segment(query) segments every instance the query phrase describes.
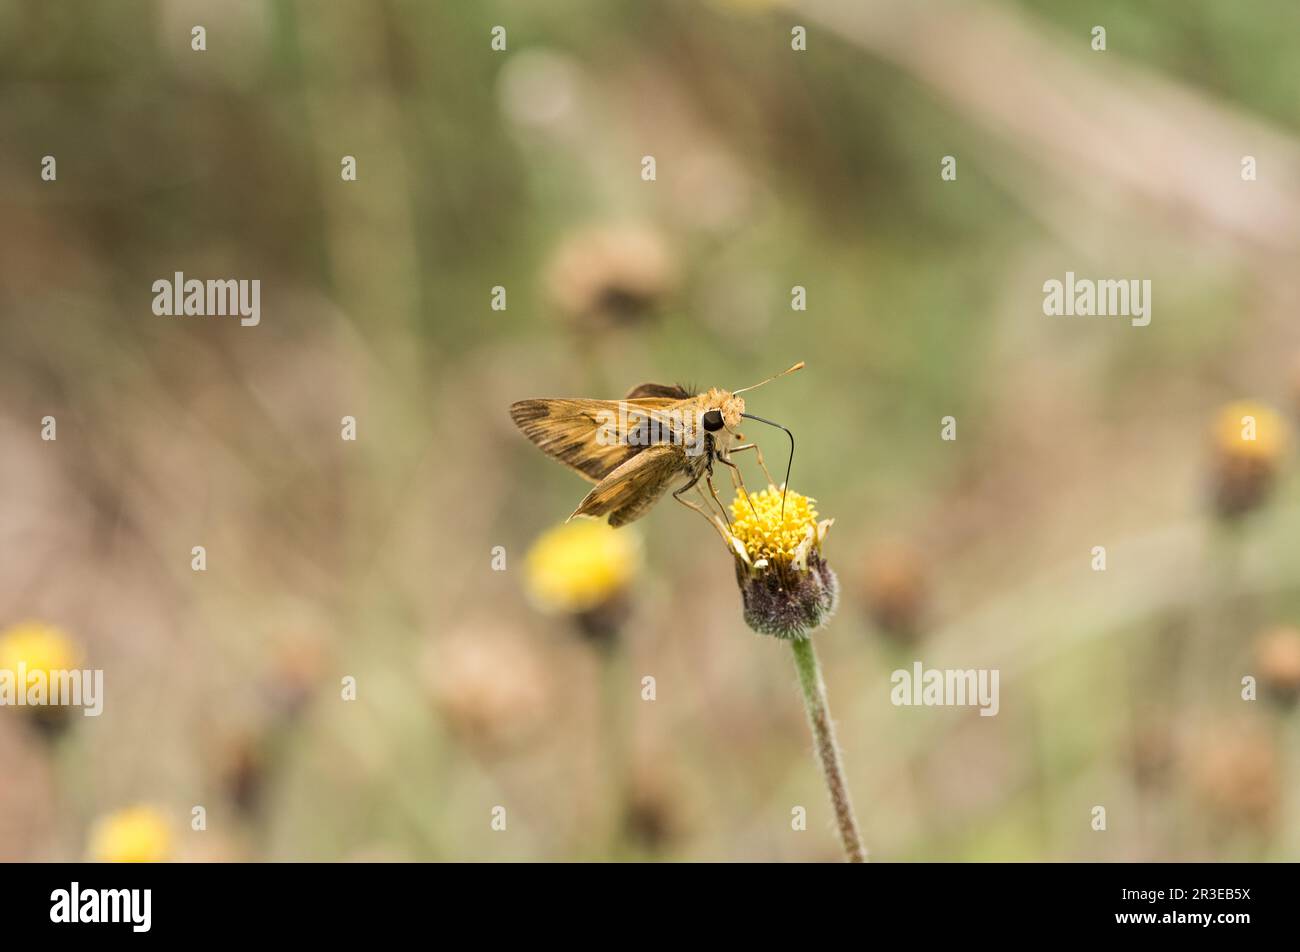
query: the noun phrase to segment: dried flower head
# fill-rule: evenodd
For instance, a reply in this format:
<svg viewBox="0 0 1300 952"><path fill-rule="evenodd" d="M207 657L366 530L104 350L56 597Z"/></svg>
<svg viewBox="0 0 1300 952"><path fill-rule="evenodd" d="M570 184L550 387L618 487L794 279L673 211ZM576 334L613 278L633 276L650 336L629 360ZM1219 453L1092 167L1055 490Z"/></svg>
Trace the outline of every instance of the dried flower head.
<svg viewBox="0 0 1300 952"><path fill-rule="evenodd" d="M305 636L297 636L280 644L274 651L271 660L271 679L265 690L267 699L274 715L281 720L290 721L299 716L306 707L320 682L324 661L323 651L319 643Z"/></svg>
<svg viewBox="0 0 1300 952"><path fill-rule="evenodd" d="M531 646L523 639L502 631L489 620L482 625L469 625L431 646L424 658L424 680L430 696L448 727L463 740L490 752L504 751L531 737L544 720L550 703L545 668Z"/></svg>
<svg viewBox="0 0 1300 952"><path fill-rule="evenodd" d="M1300 630L1286 625L1267 631L1259 637L1255 646L1255 658L1260 680L1264 687L1268 697L1285 706L1293 705L1300 696Z"/></svg>
<svg viewBox="0 0 1300 952"><path fill-rule="evenodd" d="M1282 416L1268 406L1250 401L1237 401L1224 406L1215 417L1211 432L1213 455L1213 487L1215 507L1219 514L1228 517L1239 516L1259 506L1270 492L1280 463L1289 443L1288 425Z"/></svg>
<svg viewBox="0 0 1300 952"><path fill-rule="evenodd" d="M573 321L590 325L624 324L642 318L677 286L677 269L667 245L657 232L642 226L611 226L579 232L564 242L546 269L545 279L549 296L559 311Z"/></svg>
<svg viewBox="0 0 1300 952"><path fill-rule="evenodd" d="M1237 725L1232 728L1220 728L1210 734L1199 750L1187 752L1195 756L1192 765L1193 786L1202 802L1223 821L1259 828L1268 828L1273 821L1279 804L1280 784L1280 769L1276 750L1264 731Z"/></svg>
<svg viewBox="0 0 1300 952"><path fill-rule="evenodd" d="M786 639L803 638L829 620L838 602L838 584L835 574L823 558L821 548L832 520L818 521L813 499L793 491L785 491L771 485L763 491L737 495L731 505L731 527L737 580L741 591L746 623L755 631Z"/></svg>
<svg viewBox="0 0 1300 952"><path fill-rule="evenodd" d="M172 836L167 822L156 809L146 806L135 806L101 817L92 829L88 851L91 860L99 862L164 862L172 857Z"/></svg>
<svg viewBox="0 0 1300 952"><path fill-rule="evenodd" d="M862 578L863 594L873 622L885 636L904 644L912 642L919 629L926 599L926 575L921 557L913 548L902 543L887 543L874 550L865 563Z"/></svg>

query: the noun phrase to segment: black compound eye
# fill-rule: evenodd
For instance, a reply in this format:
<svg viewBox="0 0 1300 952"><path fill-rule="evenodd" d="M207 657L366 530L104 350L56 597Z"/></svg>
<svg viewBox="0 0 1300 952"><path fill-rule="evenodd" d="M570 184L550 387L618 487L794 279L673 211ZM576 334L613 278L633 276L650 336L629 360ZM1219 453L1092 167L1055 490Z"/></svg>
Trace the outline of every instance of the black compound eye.
<svg viewBox="0 0 1300 952"><path fill-rule="evenodd" d="M703 425L705 430L709 432L715 432L723 428L724 423L720 410L714 409L706 412L703 416Z"/></svg>

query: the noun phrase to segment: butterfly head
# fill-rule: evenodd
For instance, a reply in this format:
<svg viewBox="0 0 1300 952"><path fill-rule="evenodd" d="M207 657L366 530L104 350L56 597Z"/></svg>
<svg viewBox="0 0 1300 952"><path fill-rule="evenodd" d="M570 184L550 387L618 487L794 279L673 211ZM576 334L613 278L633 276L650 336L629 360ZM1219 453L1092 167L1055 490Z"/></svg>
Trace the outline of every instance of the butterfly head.
<svg viewBox="0 0 1300 952"><path fill-rule="evenodd" d="M704 411L702 415L701 424L706 432L717 433L725 428L732 432L740 425L740 421L745 409L745 404L743 399L729 392L714 388L707 392L703 401Z"/></svg>

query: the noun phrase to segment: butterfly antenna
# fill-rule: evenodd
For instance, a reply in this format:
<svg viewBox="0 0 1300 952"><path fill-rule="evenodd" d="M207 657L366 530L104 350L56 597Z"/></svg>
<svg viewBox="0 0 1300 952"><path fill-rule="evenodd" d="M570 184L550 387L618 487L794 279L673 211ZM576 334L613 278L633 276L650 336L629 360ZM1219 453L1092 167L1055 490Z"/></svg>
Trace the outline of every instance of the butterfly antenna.
<svg viewBox="0 0 1300 952"><path fill-rule="evenodd" d="M793 433L783 425L752 414L742 413L742 417L755 420L780 429L784 431L790 440L790 452L787 465L787 473L782 488L782 500L781 517L783 521L786 495L793 459L795 444ZM791 369L798 369L801 364Z"/></svg>
<svg viewBox="0 0 1300 952"><path fill-rule="evenodd" d="M799 361L788 369L756 384L733 391L733 394L738 394L752 390L772 381L801 369L805 366L805 361Z"/></svg>

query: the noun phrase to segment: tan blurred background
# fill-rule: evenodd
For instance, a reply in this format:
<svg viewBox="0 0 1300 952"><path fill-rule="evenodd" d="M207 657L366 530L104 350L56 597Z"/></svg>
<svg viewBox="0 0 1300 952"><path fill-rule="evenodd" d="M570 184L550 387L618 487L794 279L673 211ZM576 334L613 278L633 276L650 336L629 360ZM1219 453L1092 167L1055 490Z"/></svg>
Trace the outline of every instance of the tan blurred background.
<svg viewBox="0 0 1300 952"><path fill-rule="evenodd" d="M1300 621L1300 491L1285 437L1300 397L1296 254L1300 247L1300 8L1285 2L847 2L180 2L0 3L0 626L48 625L106 679L105 714L52 726L0 707L0 859L80 859L117 811L143 805L158 819L156 855L179 859L834 859L838 851L785 646L745 629L729 560L704 522L669 501L629 529L614 577L574 612L542 610L527 554L587 490L514 431L505 408L525 396L617 396L646 379L739 388L803 359L807 370L748 396L750 409L792 427L799 439L792 483L836 521L825 550L844 587L839 616L817 637L865 839L877 860L1297 859L1300 840L1294 624ZM889 672L913 663L1001 669L1001 713L891 706ZM262 280L261 323L153 316L151 282L174 274ZM1041 285L1065 274L1153 281L1152 323L1043 316ZM1267 446L1240 447L1213 422L1242 399L1267 422ZM1259 700L1241 700L1244 676L1260 678ZM940 181L942 156L957 158L957 181ZM42 156L57 157L57 181L41 181ZM341 180L342 156L357 157L357 181ZM1242 181L1242 156L1257 157L1258 180ZM808 831L790 829L795 805L808 808ZM193 25L206 27L206 52L190 49ZM1089 48L1096 24L1107 27L1106 52ZM356 417L357 440L340 439L342 417ZM758 435L777 465L785 443Z"/></svg>

